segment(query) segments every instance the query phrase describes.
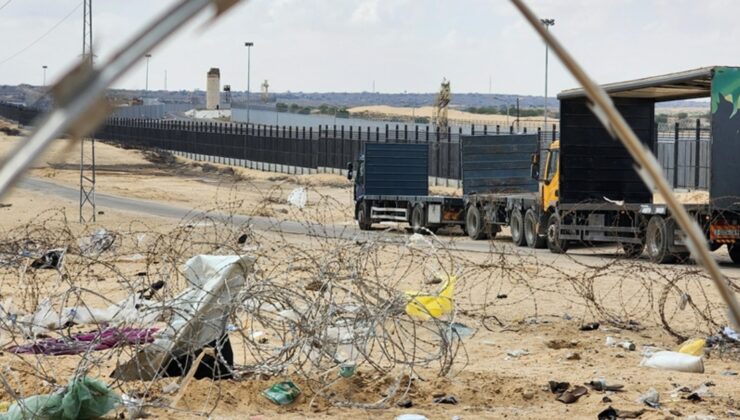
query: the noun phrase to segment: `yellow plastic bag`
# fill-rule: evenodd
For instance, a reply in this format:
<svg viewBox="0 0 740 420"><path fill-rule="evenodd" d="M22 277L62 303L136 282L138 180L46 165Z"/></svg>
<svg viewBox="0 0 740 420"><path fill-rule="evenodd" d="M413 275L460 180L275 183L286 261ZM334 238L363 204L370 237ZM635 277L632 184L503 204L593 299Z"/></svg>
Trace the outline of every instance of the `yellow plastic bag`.
<svg viewBox="0 0 740 420"><path fill-rule="evenodd" d="M704 352L704 349L706 342L704 339L693 339L688 341L679 348L678 352L695 356L702 356Z"/></svg>
<svg viewBox="0 0 740 420"><path fill-rule="evenodd" d="M439 291L436 295L425 294L415 291L406 291L405 293L409 301L405 308L405 312L411 317L420 321L425 321L433 318L437 319L451 312L454 307L453 294L454 296L454 287L457 280L457 276L449 276L443 283Z"/></svg>

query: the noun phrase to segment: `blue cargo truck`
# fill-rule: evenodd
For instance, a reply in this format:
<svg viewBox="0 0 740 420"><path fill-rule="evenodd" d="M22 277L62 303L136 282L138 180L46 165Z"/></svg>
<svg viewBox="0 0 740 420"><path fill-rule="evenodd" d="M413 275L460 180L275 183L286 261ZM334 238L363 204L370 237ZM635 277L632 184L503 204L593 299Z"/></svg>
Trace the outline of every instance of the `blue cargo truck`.
<svg viewBox="0 0 740 420"><path fill-rule="evenodd" d="M428 182L428 144L382 143L366 143L362 154L356 162L348 164L348 179L354 179L355 218L361 230L369 230L374 223L388 221L409 223L415 232L422 233L429 231L435 232L439 228L445 226L463 226L464 199L457 197L429 195Z"/></svg>
<svg viewBox="0 0 740 420"><path fill-rule="evenodd" d="M350 179L354 178L355 217L361 230L369 230L373 223L385 221L408 222L415 232L435 231L442 226L459 226L473 239L493 238L505 226L511 226L514 242L519 246L544 247L545 240L543 208L539 184L539 144L537 135L506 135L463 136L461 140L461 168L463 197L430 195L428 189L428 166L429 144L367 143L360 158L348 166ZM556 172L556 166L547 168Z"/></svg>

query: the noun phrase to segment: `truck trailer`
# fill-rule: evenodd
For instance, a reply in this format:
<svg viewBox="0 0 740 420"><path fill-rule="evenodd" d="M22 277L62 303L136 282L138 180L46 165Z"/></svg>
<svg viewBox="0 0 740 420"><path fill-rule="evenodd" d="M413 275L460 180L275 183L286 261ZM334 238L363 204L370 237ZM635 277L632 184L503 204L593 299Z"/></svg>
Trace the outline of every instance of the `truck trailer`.
<svg viewBox="0 0 740 420"><path fill-rule="evenodd" d="M675 222L667 206L654 201L653 190L644 180L628 152L602 125L599 119L592 113L583 89L574 89L559 93L561 115L559 204L547 218L546 235L549 249L555 253L565 253L571 243L618 243L629 256L639 256L645 251L649 259L657 263L668 263L687 259L689 255L684 235ZM710 248L714 250L725 244L733 263L740 263L740 152L740 117L737 113L740 102L740 68L716 66L602 86L646 148L656 151L655 103L663 101L711 97L710 176L708 182L708 202L699 204L685 204L686 209L703 230Z"/></svg>
<svg viewBox="0 0 740 420"><path fill-rule="evenodd" d="M361 154L356 161L348 164L348 179L354 179L353 192L355 205L354 214L360 230L369 230L374 223L386 221L409 223L416 233L434 232L442 226L462 226L464 222L463 217L464 203L461 197L429 195L428 179L429 144L395 143L366 143Z"/></svg>

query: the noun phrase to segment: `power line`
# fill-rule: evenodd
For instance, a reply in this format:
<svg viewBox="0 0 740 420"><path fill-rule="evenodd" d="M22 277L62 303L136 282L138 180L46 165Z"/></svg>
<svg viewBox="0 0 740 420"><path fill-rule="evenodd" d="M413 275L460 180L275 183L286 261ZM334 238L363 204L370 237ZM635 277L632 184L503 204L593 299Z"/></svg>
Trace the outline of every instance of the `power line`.
<svg viewBox="0 0 740 420"><path fill-rule="evenodd" d="M38 38L17 52L10 56L0 61L0 65L2 65L25 52L46 37L71 16L78 10L81 5L82 7L83 2L81 2L73 9L59 21L46 32Z"/></svg>
<svg viewBox="0 0 740 420"><path fill-rule="evenodd" d="M12 0L7 0L1 7L0 5L0 10L1 10L7 6L7 5L11 3Z"/></svg>

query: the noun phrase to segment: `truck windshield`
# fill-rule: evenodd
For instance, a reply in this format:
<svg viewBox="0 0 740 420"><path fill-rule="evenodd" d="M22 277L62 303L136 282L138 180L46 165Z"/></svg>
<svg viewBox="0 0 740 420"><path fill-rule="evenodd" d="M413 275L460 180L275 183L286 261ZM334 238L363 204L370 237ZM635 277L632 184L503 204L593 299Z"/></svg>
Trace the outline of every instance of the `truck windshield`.
<svg viewBox="0 0 740 420"><path fill-rule="evenodd" d="M547 165L547 169L546 180L551 181L558 169L559 157L559 150L553 150L549 152L549 157Z"/></svg>

